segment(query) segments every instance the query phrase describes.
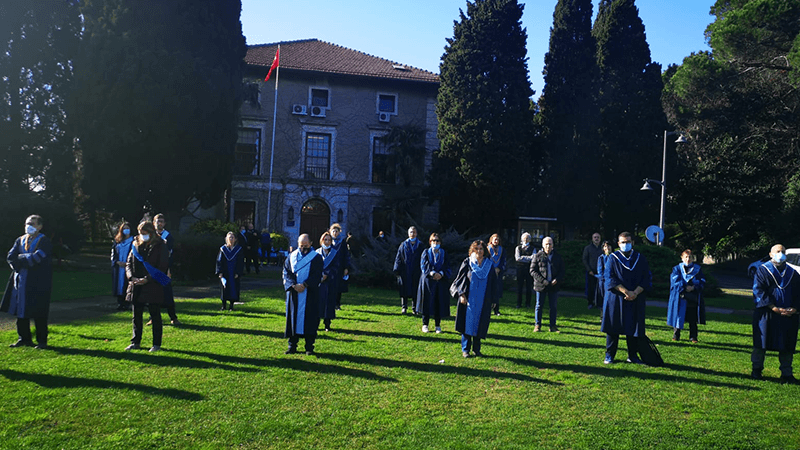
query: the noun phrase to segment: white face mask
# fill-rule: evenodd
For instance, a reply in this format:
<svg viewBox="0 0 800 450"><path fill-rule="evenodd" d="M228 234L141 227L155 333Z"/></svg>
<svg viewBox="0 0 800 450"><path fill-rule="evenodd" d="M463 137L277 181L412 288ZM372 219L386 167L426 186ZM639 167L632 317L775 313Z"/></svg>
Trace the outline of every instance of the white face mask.
<svg viewBox="0 0 800 450"><path fill-rule="evenodd" d="M778 252L773 255L772 259L774 262L779 264L782 263L786 260L786 255L782 252Z"/></svg>
<svg viewBox="0 0 800 450"><path fill-rule="evenodd" d="M31 225L26 225L26 227L25 229L27 234L31 235L35 234L37 230L36 227L35 227Z"/></svg>
<svg viewBox="0 0 800 450"><path fill-rule="evenodd" d="M620 250L623 252L628 252L632 250L632 244L628 242L629 243L621 243L620 246Z"/></svg>
<svg viewBox="0 0 800 450"><path fill-rule="evenodd" d="M140 234L140 237L143 242L145 242L149 241L150 237L150 235L146 234Z"/></svg>
<svg viewBox="0 0 800 450"><path fill-rule="evenodd" d="M435 250L438 250L440 248L440 244L439 243L435 243L431 245L431 248Z"/></svg>
<svg viewBox="0 0 800 450"><path fill-rule="evenodd" d="M328 250L332 247L329 245L324 245L323 243L322 247L324 250Z"/></svg>
<svg viewBox="0 0 800 450"><path fill-rule="evenodd" d="M124 229L122 230L123 234L123 235L128 236L130 235L130 229Z"/></svg>

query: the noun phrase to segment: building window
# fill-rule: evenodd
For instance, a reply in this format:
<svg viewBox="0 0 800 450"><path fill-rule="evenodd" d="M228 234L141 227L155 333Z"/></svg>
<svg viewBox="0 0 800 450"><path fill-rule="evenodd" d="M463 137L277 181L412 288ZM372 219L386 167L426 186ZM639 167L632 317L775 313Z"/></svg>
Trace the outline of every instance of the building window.
<svg viewBox="0 0 800 450"><path fill-rule="evenodd" d="M330 166L331 138L331 134L309 133L306 135L305 156L305 179L313 179L326 180L330 179Z"/></svg>
<svg viewBox="0 0 800 450"><path fill-rule="evenodd" d="M314 88L310 88L310 106L315 106L323 108L329 108L329 89Z"/></svg>
<svg viewBox="0 0 800 450"><path fill-rule="evenodd" d="M259 160L261 144L261 130L253 128L240 128L238 132L238 138L235 151L234 170L234 175L247 176L255 176L259 175Z"/></svg>
<svg viewBox="0 0 800 450"><path fill-rule="evenodd" d="M339 209L337 213L337 222L341 222L340 223L344 221L344 217L343 210L341 209Z"/></svg>
<svg viewBox="0 0 800 450"><path fill-rule="evenodd" d="M395 170L396 168L394 155L383 140L383 137L373 137L373 144L372 167L372 183L381 184L396 184L396 179Z"/></svg>
<svg viewBox="0 0 800 450"><path fill-rule="evenodd" d="M246 226L249 224L255 224L255 217L256 203L253 201L234 201L233 221L240 226Z"/></svg>
<svg viewBox="0 0 800 450"><path fill-rule="evenodd" d="M253 107L257 109L261 109L260 98L260 83L244 83L243 88L243 100L248 103Z"/></svg>
<svg viewBox="0 0 800 450"><path fill-rule="evenodd" d="M397 96L393 94L378 94L378 113L384 112L392 114L397 114Z"/></svg>

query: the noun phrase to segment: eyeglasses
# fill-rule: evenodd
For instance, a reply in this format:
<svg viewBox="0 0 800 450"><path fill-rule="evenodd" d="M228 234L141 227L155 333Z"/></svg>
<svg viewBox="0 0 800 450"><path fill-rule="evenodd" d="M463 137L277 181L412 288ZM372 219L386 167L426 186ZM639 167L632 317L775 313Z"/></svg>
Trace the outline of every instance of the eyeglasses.
<svg viewBox="0 0 800 450"><path fill-rule="evenodd" d="M437 239L433 239L429 242L439 242L441 241Z"/></svg>

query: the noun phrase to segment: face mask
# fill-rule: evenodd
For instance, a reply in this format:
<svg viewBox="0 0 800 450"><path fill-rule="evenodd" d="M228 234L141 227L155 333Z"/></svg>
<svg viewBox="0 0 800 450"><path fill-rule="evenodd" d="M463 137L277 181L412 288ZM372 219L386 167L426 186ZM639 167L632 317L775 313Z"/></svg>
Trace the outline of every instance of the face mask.
<svg viewBox="0 0 800 450"><path fill-rule="evenodd" d="M150 237L150 235L145 234L141 234L140 236L142 241L145 242L149 241Z"/></svg>
<svg viewBox="0 0 800 450"><path fill-rule="evenodd" d="M434 244L432 244L431 247L432 249L437 250L440 248L440 244L436 243Z"/></svg>
<svg viewBox="0 0 800 450"><path fill-rule="evenodd" d="M322 245L322 247L324 250L328 250L332 247L329 245Z"/></svg>
<svg viewBox="0 0 800 450"><path fill-rule="evenodd" d="M123 234L123 235L128 236L130 235L130 229L124 229L122 230Z"/></svg>
<svg viewBox="0 0 800 450"><path fill-rule="evenodd" d="M786 260L786 256L784 253L780 252L776 253L775 253L772 258L773 261L779 264L784 262Z"/></svg>
<svg viewBox="0 0 800 450"><path fill-rule="evenodd" d="M30 225L26 225L26 233L30 235L31 235L35 234L37 230L36 229L34 226Z"/></svg>
<svg viewBox="0 0 800 450"><path fill-rule="evenodd" d="M622 243L624 244L620 244L620 250L623 252L628 252L632 250L632 244L630 243Z"/></svg>

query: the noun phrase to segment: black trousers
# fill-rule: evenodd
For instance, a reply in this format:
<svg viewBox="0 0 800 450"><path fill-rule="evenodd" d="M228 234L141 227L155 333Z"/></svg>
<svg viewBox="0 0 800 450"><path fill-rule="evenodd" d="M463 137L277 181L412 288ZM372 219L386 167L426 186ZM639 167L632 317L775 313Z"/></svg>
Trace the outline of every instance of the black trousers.
<svg viewBox="0 0 800 450"><path fill-rule="evenodd" d="M307 333L304 335L293 335L288 338L288 350L296 350L300 337L303 336L305 340L305 351L314 351L314 347L316 338L316 332L311 333Z"/></svg>
<svg viewBox="0 0 800 450"><path fill-rule="evenodd" d="M628 358L632 359L636 359L638 354L638 338L634 336L630 335L626 335L626 339L628 354ZM620 335L614 335L608 334L606 341L606 351L613 359L617 352L619 339Z"/></svg>
<svg viewBox="0 0 800 450"><path fill-rule="evenodd" d="M531 307L532 295L533 279L530 274L528 266L517 266L517 306L518 308L522 306L523 287L526 297L525 307Z"/></svg>
<svg viewBox="0 0 800 450"><path fill-rule="evenodd" d="M38 317L33 319L35 324L37 344L42 345L47 345L48 331L48 317ZM16 323L19 339L26 342L32 342L32 336L30 326L30 318L17 318Z"/></svg>
<svg viewBox="0 0 800 450"><path fill-rule="evenodd" d="M150 319L152 322L153 342L153 346L161 346L163 328L160 305L137 303L133 303L133 336L130 343L134 344L141 345L143 328L143 319L142 319L145 308L149 309Z"/></svg>
<svg viewBox="0 0 800 450"><path fill-rule="evenodd" d="M246 251L244 256L245 266L247 273L250 273L251 265L254 267L257 274L260 273L259 263L259 259L257 251L250 250L252 251Z"/></svg>

